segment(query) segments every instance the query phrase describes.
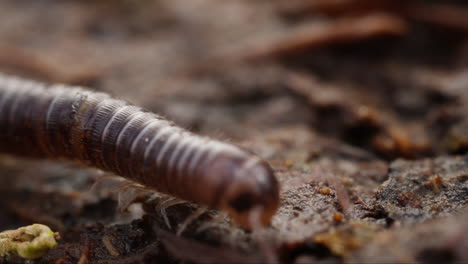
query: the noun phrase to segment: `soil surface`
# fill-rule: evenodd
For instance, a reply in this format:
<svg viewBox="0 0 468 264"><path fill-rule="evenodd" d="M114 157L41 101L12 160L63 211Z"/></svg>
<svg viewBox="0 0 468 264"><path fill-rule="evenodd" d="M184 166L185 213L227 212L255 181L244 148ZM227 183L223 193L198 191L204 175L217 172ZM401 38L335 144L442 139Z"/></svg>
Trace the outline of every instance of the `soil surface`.
<svg viewBox="0 0 468 264"><path fill-rule="evenodd" d="M468 154L468 28L468 5L461 1L311 0L186 0L132 0L2 0L0 4L0 72L53 83L77 84L112 94L160 114L194 132L234 143L252 150L271 164L281 184L281 206L268 227L248 232L238 227L224 214L215 210L200 210L199 206L141 188L104 172L65 162L26 159L5 155L0 156L0 231L35 223L45 224L61 234L60 245L33 263L264 263L468 263ZM20 259L10 259L4 263L27 263Z"/></svg>

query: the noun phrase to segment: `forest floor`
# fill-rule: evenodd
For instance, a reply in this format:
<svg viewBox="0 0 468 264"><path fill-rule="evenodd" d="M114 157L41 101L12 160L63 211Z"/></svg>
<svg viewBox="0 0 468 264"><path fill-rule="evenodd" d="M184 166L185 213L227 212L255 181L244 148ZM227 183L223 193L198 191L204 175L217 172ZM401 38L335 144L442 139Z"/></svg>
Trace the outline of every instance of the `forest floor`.
<svg viewBox="0 0 468 264"><path fill-rule="evenodd" d="M198 209L197 205L162 196L156 199L143 199L147 192L130 187L100 171L62 162L29 160L4 155L0 157L0 231L34 223L44 223L62 235L58 246L34 263L177 263L185 261L191 263L253 263L271 261L286 263L468 263L468 154L468 40L468 6L461 1L324 0L188 0L184 1L162 0L133 1L129 0L2 0L0 4L0 71L47 82L83 85L122 98L160 114L195 132L247 147L271 163L281 184L281 205L270 226L253 232L245 232L221 213L211 209L187 223ZM16 263L23 263L22 259L9 259Z"/></svg>

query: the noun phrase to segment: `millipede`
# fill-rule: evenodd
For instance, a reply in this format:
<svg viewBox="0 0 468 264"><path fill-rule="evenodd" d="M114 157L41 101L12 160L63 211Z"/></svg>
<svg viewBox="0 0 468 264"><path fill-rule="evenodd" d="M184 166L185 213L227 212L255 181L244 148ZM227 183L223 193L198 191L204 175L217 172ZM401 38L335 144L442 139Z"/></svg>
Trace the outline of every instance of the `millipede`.
<svg viewBox="0 0 468 264"><path fill-rule="evenodd" d="M40 82L21 78L0 73L0 152L34 158L65 160L72 160L116 174L155 190L185 200L220 209L226 212L239 224L247 229L252 228L252 216L256 214L257 222L264 225L268 224L279 206L279 185L272 169L268 163L249 151L228 143L196 135L153 113L122 100L116 99L105 93L88 90L82 87L54 84L50 85Z"/></svg>

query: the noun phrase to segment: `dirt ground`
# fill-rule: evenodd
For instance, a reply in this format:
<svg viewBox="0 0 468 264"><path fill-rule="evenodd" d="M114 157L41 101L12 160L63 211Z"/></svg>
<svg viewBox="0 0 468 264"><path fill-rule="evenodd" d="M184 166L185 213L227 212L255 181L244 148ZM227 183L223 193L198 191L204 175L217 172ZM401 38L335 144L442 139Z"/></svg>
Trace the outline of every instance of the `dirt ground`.
<svg viewBox="0 0 468 264"><path fill-rule="evenodd" d="M249 233L241 229L222 213L212 210L201 212L196 205L130 186L104 172L64 162L25 159L6 155L0 156L0 231L34 223L42 223L61 233L60 245L33 263L263 263L468 263L468 141L468 5L461 1L315 0L140 0L2 0L0 4L0 71L46 82L82 85L122 98L160 114L197 133L232 142L248 148L270 162L281 184L281 206L269 227ZM8 259L9 263L27 263L20 259Z"/></svg>

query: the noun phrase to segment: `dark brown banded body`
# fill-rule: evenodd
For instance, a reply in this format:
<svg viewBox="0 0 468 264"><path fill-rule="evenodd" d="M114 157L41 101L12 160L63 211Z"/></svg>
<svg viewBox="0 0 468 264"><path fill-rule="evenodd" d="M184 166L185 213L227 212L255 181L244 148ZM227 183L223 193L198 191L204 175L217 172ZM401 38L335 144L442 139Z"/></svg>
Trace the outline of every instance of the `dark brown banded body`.
<svg viewBox="0 0 468 264"><path fill-rule="evenodd" d="M81 88L61 85L47 86L41 83L7 76L0 74L0 152L32 157L75 160L125 177L161 192L187 200L226 210L242 225L250 227L249 212L254 208L262 208L261 222L267 223L276 210L279 202L278 184L269 165L255 156L235 146L195 135L154 114L120 100L113 99L107 94L88 91Z"/></svg>

